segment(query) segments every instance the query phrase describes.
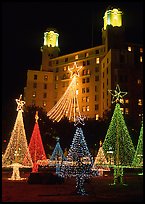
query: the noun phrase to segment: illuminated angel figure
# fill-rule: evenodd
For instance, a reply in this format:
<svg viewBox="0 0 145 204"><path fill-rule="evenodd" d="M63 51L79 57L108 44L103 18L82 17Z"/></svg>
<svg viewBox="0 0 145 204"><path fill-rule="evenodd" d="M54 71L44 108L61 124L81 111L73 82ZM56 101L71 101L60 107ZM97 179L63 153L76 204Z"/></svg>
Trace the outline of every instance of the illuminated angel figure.
<svg viewBox="0 0 145 204"><path fill-rule="evenodd" d="M17 107L17 111L22 110L23 113L23 107L25 103L25 101L22 101L22 93L19 98L20 99L16 99Z"/></svg>
<svg viewBox="0 0 145 204"><path fill-rule="evenodd" d="M78 97L77 83L77 79L79 76L79 71L81 70L82 66L79 66L79 68L75 62L73 66L73 67L68 69L70 72L70 77L72 80L70 83L68 87L63 95L55 105L47 114L47 116L54 121L55 121L59 122L63 117L67 117L70 120L76 121L76 116L81 116L79 108Z"/></svg>

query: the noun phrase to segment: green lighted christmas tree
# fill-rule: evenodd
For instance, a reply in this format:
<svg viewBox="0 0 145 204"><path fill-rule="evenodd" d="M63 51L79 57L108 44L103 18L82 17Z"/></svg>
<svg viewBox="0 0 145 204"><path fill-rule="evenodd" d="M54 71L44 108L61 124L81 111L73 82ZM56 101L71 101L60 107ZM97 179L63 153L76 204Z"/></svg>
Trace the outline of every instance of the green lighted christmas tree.
<svg viewBox="0 0 145 204"><path fill-rule="evenodd" d="M24 167L29 167L31 168L33 164L31 157L31 156L28 150L28 146L26 136L24 127L23 118L22 111L23 113L23 107L25 103L26 102L22 101L22 96L21 94L19 99L16 99L17 105L17 109L18 113L17 116L13 130L11 134L10 140L8 144L2 159L2 167L14 168L13 169L13 173L11 179L14 180L21 180L20 175L19 168ZM28 152L27 160L23 163L26 152Z"/></svg>
<svg viewBox="0 0 145 204"><path fill-rule="evenodd" d="M141 130L140 128L140 133L137 146L134 157L132 165L134 167L143 167L143 121L142 119Z"/></svg>
<svg viewBox="0 0 145 204"><path fill-rule="evenodd" d="M122 92L121 93L120 88L118 84L115 91L110 90L110 92L113 96L112 103L116 102L115 110L114 111L105 139L103 143L103 148L106 155L107 157L107 153L109 150L111 148L113 152L114 162L114 183L115 183L119 180L120 180L119 183L122 183L123 172L123 168L131 166L133 159L135 151L134 146L133 144L126 125L120 107L120 97L121 99L128 93L126 92Z"/></svg>

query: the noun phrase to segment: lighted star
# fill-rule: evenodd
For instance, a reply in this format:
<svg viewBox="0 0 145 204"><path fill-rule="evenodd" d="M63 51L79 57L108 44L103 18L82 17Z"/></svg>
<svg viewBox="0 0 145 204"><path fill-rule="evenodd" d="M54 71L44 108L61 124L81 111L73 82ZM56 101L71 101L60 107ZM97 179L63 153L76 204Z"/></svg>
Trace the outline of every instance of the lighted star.
<svg viewBox="0 0 145 204"><path fill-rule="evenodd" d="M22 110L25 103L25 101L22 101L22 93L19 98L20 99L16 99L17 107L17 111L21 110L24 111Z"/></svg>
<svg viewBox="0 0 145 204"><path fill-rule="evenodd" d="M112 103L117 102L115 103L120 102L122 102L119 100L124 98L123 97L128 93L126 92L121 92L120 89L119 85L117 83L116 88L115 90L108 90L111 94L113 96L112 101Z"/></svg>
<svg viewBox="0 0 145 204"><path fill-rule="evenodd" d="M77 62L75 62L72 68L68 68L68 70L69 70L71 74L70 78L74 78L72 77L77 76L79 77L79 72L82 67L83 66L79 66L79 68L76 63Z"/></svg>
<svg viewBox="0 0 145 204"><path fill-rule="evenodd" d="M39 118L38 113L38 111L36 111L35 118L35 122L37 123Z"/></svg>
<svg viewBox="0 0 145 204"><path fill-rule="evenodd" d="M82 118L79 116L77 116L75 121L74 126L78 125L79 123L83 125L85 125L84 120L84 118Z"/></svg>

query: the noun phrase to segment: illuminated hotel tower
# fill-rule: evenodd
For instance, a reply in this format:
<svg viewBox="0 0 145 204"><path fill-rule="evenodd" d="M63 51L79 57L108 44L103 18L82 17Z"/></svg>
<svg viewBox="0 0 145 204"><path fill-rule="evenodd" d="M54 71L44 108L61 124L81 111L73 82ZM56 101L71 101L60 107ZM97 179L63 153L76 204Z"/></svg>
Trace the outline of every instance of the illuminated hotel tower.
<svg viewBox="0 0 145 204"><path fill-rule="evenodd" d="M79 72L79 76L77 79L77 88L80 113L88 118L100 119L98 118L104 118L106 113L112 109L111 98L110 94L108 94L108 90L114 89L118 83L121 89L129 93L124 97L124 101L121 109L123 114L129 115L136 121L140 118L143 110L143 65L142 61L143 51L143 46L138 44L128 43L125 42L125 36L124 27L122 19L123 13L119 9L108 7L103 17L104 23L102 30L102 44L83 50L61 56L60 53L58 40L59 36L58 32L54 29L49 28L44 33L44 42L41 48L42 54L42 61L40 70L28 70L26 86L24 89L24 98L26 102L26 106L35 105L44 108L48 113L61 98L71 83L70 69L76 64L77 67L83 67Z"/></svg>

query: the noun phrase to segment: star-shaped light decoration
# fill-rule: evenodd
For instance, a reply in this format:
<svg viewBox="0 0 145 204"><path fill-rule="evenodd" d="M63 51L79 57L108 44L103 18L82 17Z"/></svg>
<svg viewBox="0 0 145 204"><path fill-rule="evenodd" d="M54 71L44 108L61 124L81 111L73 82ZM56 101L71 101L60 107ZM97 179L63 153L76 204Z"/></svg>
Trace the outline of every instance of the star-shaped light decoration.
<svg viewBox="0 0 145 204"><path fill-rule="evenodd" d="M115 90L108 90L111 94L113 96L112 101L112 103L117 102L115 103L120 102L123 103L119 100L124 98L123 97L128 93L126 92L121 92L120 89L119 85L117 83L116 88Z"/></svg>
<svg viewBox="0 0 145 204"><path fill-rule="evenodd" d="M85 125L84 120L85 119L79 116L76 116L74 126L77 126L80 122L80 124Z"/></svg>
<svg viewBox="0 0 145 204"><path fill-rule="evenodd" d="M72 68L68 68L68 70L69 70L71 74L70 78L74 78L72 77L77 76L79 77L79 72L82 67L83 66L80 66L78 67L75 61L74 64Z"/></svg>
<svg viewBox="0 0 145 204"><path fill-rule="evenodd" d="M38 111L36 111L35 118L35 122L37 123L39 118L38 113Z"/></svg>
<svg viewBox="0 0 145 204"><path fill-rule="evenodd" d="M17 107L17 111L21 110L24 111L22 110L25 103L25 101L22 101L22 93L19 98L20 99L16 99Z"/></svg>

